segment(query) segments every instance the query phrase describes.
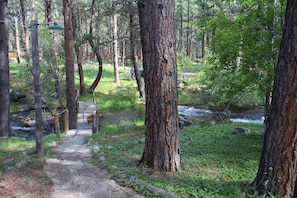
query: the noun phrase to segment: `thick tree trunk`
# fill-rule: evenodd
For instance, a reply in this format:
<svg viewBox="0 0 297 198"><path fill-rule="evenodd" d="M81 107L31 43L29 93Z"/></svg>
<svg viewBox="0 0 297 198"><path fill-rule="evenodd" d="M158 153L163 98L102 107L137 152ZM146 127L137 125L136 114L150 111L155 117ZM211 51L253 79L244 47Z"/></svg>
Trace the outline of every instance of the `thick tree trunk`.
<svg viewBox="0 0 297 198"><path fill-rule="evenodd" d="M135 15L136 14L132 13L130 15L130 33L131 51L131 56L135 72L136 82L137 82L138 90L141 98L145 96L144 86L143 88L141 76L139 71L137 54L136 51L136 39L135 26L134 21ZM129 2L129 7L131 12L133 12L133 3L131 2Z"/></svg>
<svg viewBox="0 0 297 198"><path fill-rule="evenodd" d="M297 128L297 104L296 100L297 96L297 50L296 46L297 42L297 1L293 0L288 0L285 21L285 25L275 77L270 112L266 123L267 123L264 142L259 167L257 175L252 185L260 194L268 193L279 194L283 197L293 197L294 191L296 194L296 171L297 159L296 155L297 141L297 136L296 132Z"/></svg>
<svg viewBox="0 0 297 198"><path fill-rule="evenodd" d="M7 12L7 0L0 0L0 33L1 31L0 38L0 92L0 113L1 111L0 118L0 136L2 137L11 135L10 126L10 105L9 84L9 70L8 49L8 33Z"/></svg>
<svg viewBox="0 0 297 198"><path fill-rule="evenodd" d="M69 111L69 129L73 129L77 128L77 113L76 100L75 102L76 97L74 77L74 67L73 36L72 15L72 0L63 0L63 4L64 24L64 29L65 45L66 67L66 92L67 108Z"/></svg>
<svg viewBox="0 0 297 198"><path fill-rule="evenodd" d="M142 158L139 163L143 163L154 169L171 172L181 170L179 140L178 114L177 105L178 100L177 91L177 76L175 42L175 26L174 13L175 5L174 1L168 0L144 0L138 2L139 15L141 31L141 37L143 52L143 62L145 79L146 111L145 123L146 127L145 138L145 148Z"/></svg>

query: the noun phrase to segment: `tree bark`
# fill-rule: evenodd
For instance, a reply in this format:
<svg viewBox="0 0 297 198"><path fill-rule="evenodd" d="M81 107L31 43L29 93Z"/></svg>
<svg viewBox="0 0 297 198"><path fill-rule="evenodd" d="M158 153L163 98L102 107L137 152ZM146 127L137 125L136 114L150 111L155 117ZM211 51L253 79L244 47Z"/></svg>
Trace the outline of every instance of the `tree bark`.
<svg viewBox="0 0 297 198"><path fill-rule="evenodd" d="M21 12L22 28L23 26L22 33L22 46L24 54L23 55L24 58L28 67L30 66L30 57L29 48L30 50L29 44L29 40L28 25L26 21L27 21L25 5L26 4L26 0L20 0L20 4L21 8L20 7Z"/></svg>
<svg viewBox="0 0 297 198"><path fill-rule="evenodd" d="M36 146L36 154L40 155L44 155L43 139L42 122L42 108L41 91L40 72L39 57L39 53L38 32L38 24L36 20L32 20L30 24L32 35L31 40L32 38L32 55L33 67L32 71L33 77L34 97L35 122L35 126Z"/></svg>
<svg viewBox="0 0 297 198"><path fill-rule="evenodd" d="M45 21L50 22L52 21L52 0L46 0L44 1L45 7Z"/></svg>
<svg viewBox="0 0 297 198"><path fill-rule="evenodd" d="M72 0L63 0L63 4L64 24L64 29L65 45L66 67L66 92L67 108L69 111L69 129L73 129L77 128L77 110L75 98L76 98L75 86L74 77L74 56L73 47L74 49L73 42L73 36L72 15Z"/></svg>
<svg viewBox="0 0 297 198"><path fill-rule="evenodd" d="M0 38L0 92L0 113L1 111L0 118L0 133L1 137L7 136L6 137L11 135L10 124L10 110L9 79L9 70L8 49L8 33L7 12L7 5L8 1L6 0L0 0L0 33L1 31Z"/></svg>
<svg viewBox="0 0 297 198"><path fill-rule="evenodd" d="M179 33L179 37L178 50L181 51L183 50L183 4L182 0L179 0L180 8L180 25L179 23L180 28Z"/></svg>
<svg viewBox="0 0 297 198"><path fill-rule="evenodd" d="M78 31L81 29L79 25L79 10L77 9L76 15L73 11L73 32L74 40L76 40L76 42L74 45L77 61L78 71L80 82L80 94L85 96L86 92L84 80L83 70L82 61L82 54L80 49L83 42L79 41L78 36Z"/></svg>
<svg viewBox="0 0 297 198"><path fill-rule="evenodd" d="M91 92L93 92L99 83L101 79L103 71L103 60L101 54L100 55L98 47L96 47L93 41L93 27L92 29L93 22L94 10L95 4L95 0L93 0L92 3L91 12L91 16L90 27L88 40L91 47L94 53L95 54L98 61L99 67L98 72L96 78L88 90Z"/></svg>
<svg viewBox="0 0 297 198"><path fill-rule="evenodd" d="M297 104L296 100L297 96L297 50L296 46L297 42L297 1L292 0L288 0L285 21L285 26L276 71L274 82L270 112L266 123L267 123L261 157L257 175L251 186L257 190L259 194L263 194L267 193L278 194L284 197L293 197L294 193L296 194L296 171L297 159L296 155L297 141L297 136L296 132L297 128Z"/></svg>
<svg viewBox="0 0 297 198"><path fill-rule="evenodd" d="M17 11L15 7L13 7L12 11L13 9L14 18L13 16L14 20L14 24L15 28L14 30L15 38L15 44L17 52L17 63L20 64L21 58L20 42L19 39L19 27L18 22Z"/></svg>
<svg viewBox="0 0 297 198"><path fill-rule="evenodd" d="M145 146L142 158L139 163L143 163L152 168L165 171L172 172L181 170L180 156L179 139L178 115L177 104L178 100L177 89L177 79L175 39L175 26L174 13L175 5L174 1L168 0L144 0L138 2L138 7L140 23L142 48L143 50L143 60L145 83L146 106L145 125Z"/></svg>
<svg viewBox="0 0 297 198"><path fill-rule="evenodd" d="M137 54L136 51L136 37L134 20L135 16L133 7L133 3L131 2L129 2L129 4L130 12L134 12L130 14L130 33L131 51L131 56L135 72L136 82L137 82L138 90L141 98L145 96L144 86L143 88L141 76L139 71Z"/></svg>
<svg viewBox="0 0 297 198"><path fill-rule="evenodd" d="M189 46L190 44L189 40L190 34L189 36L190 32L190 0L187 0L187 20L186 35L186 55L190 57L190 50L189 52L190 48Z"/></svg>
<svg viewBox="0 0 297 198"><path fill-rule="evenodd" d="M114 75L115 83L118 84L120 84L119 71L119 63L118 65L119 60L119 56L118 41L118 34L117 21L116 8L116 4L113 0L112 3L112 13L111 20L112 18L113 36L113 57Z"/></svg>

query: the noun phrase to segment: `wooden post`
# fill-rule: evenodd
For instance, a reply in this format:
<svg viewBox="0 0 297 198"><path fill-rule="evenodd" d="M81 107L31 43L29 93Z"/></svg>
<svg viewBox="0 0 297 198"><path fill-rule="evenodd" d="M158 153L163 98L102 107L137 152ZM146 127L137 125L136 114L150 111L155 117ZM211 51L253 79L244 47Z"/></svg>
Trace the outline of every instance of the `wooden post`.
<svg viewBox="0 0 297 198"><path fill-rule="evenodd" d="M36 129L35 131L36 141L36 150L37 154L44 155L43 141L42 120L42 110L41 89L40 74L39 53L38 32L38 24L36 20L32 20L30 24L31 29L32 45L32 71L33 77L34 97L35 121L35 125Z"/></svg>
<svg viewBox="0 0 297 198"><path fill-rule="evenodd" d="M96 110L93 115L92 130L93 133L95 133L99 131L100 123L99 114L98 110Z"/></svg>
<svg viewBox="0 0 297 198"><path fill-rule="evenodd" d="M65 132L66 134L69 130L69 111L70 110L66 109L64 115L64 124Z"/></svg>
<svg viewBox="0 0 297 198"><path fill-rule="evenodd" d="M57 138L60 138L60 130L59 119L59 115L56 113L54 116L55 127L56 135Z"/></svg>

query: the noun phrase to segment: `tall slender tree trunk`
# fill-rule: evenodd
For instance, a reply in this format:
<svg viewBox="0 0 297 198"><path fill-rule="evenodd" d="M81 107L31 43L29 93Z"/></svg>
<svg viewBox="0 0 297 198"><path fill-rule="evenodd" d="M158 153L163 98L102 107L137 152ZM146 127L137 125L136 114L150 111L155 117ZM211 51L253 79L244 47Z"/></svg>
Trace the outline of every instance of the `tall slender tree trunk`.
<svg viewBox="0 0 297 198"><path fill-rule="evenodd" d="M145 146L143 155L139 163L143 163L152 168L165 171L172 172L181 170L180 156L179 139L178 113L177 106L178 101L177 86L176 49L175 51L176 44L175 23L174 14L175 5L174 1L168 0L143 0L138 2L138 6L140 23L142 48L143 50L143 61L145 81L146 108L145 123Z"/></svg>
<svg viewBox="0 0 297 198"><path fill-rule="evenodd" d="M297 22L297 1L293 0L288 0L285 21L285 26L275 75L272 99L269 115L267 119L264 140L260 162L257 175L252 185L257 190L259 194L263 194L267 193L278 194L284 197L292 197L297 194L296 183L297 159L296 155L297 141L297 104L296 100L297 96Z"/></svg>
<svg viewBox="0 0 297 198"><path fill-rule="evenodd" d="M19 34L19 26L18 21L17 12L15 7L13 7L14 19L14 25L15 29L14 30L15 38L15 42L17 53L17 63L20 64L21 58L21 51L20 47Z"/></svg>
<svg viewBox="0 0 297 198"><path fill-rule="evenodd" d="M131 14L130 15L130 33L131 51L131 56L134 68L136 79L137 84L140 97L144 97L145 95L144 86L143 88L141 76L139 71L137 54L136 51L136 36L135 25L134 21L135 15L133 11L133 3L131 2L129 2L129 6Z"/></svg>
<svg viewBox="0 0 297 198"><path fill-rule="evenodd" d="M201 46L201 58L204 58L205 56L205 34L203 31L202 35Z"/></svg>
<svg viewBox="0 0 297 198"><path fill-rule="evenodd" d="M126 45L126 40L123 40L122 43L122 60L121 60L123 68L125 68L125 63L126 51L126 47L125 49Z"/></svg>
<svg viewBox="0 0 297 198"><path fill-rule="evenodd" d="M45 21L50 22L52 22L52 0L46 0L44 1L45 7L45 13L46 11L45 16Z"/></svg>
<svg viewBox="0 0 297 198"><path fill-rule="evenodd" d="M73 35L72 14L72 0L63 0L63 4L64 24L64 29L65 45L66 67L66 92L67 108L69 111L69 129L73 129L77 128L77 109L76 100L75 102L76 97L74 77L74 56L73 47L74 49L73 42Z"/></svg>
<svg viewBox="0 0 297 198"><path fill-rule="evenodd" d="M179 32L179 39L178 46L178 50L181 51L183 50L183 30L184 32L183 27L183 4L182 0L179 0L180 8L180 22L179 27L180 25L179 29L180 27Z"/></svg>
<svg viewBox="0 0 297 198"><path fill-rule="evenodd" d="M91 13L90 28L89 32L89 36L88 40L91 47L98 61L98 66L99 66L96 78L92 84L89 89L90 92L93 92L99 83L101 79L103 71L103 60L98 48L96 44L96 47L93 41L93 21L95 5L95 0L92 0Z"/></svg>
<svg viewBox="0 0 297 198"><path fill-rule="evenodd" d="M74 44L74 45L76 57L77 59L77 63L79 76L80 82L79 80L80 88L80 94L85 96L86 92L84 80L82 58L82 53L80 49L82 44L82 42L79 42L78 39L78 31L81 29L79 25L79 11L78 8L76 13L73 12L73 32L74 40L78 41Z"/></svg>
<svg viewBox="0 0 297 198"><path fill-rule="evenodd" d="M187 26L186 30L187 28L186 35L186 53L188 57L190 54L189 50L190 46L189 48L190 42L189 44L190 30L190 0L187 0Z"/></svg>
<svg viewBox="0 0 297 198"><path fill-rule="evenodd" d="M0 118L0 136L4 137L5 135L6 137L11 135L10 124L10 110L9 79L9 70L8 49L8 32L7 11L7 5L8 1L6 0L0 0L0 33L1 31L0 38L0 92L0 113L1 111Z"/></svg>
<svg viewBox="0 0 297 198"><path fill-rule="evenodd" d="M113 37L113 57L114 75L115 83L118 84L120 84L119 71L119 57L118 40L118 32L117 21L116 8L116 4L113 0L112 5L112 17Z"/></svg>
<svg viewBox="0 0 297 198"><path fill-rule="evenodd" d="M28 25L26 21L27 21L27 16L25 7L26 5L26 0L20 0L20 8L21 12L22 28L23 26L22 33L22 41L23 55L25 60L28 67L30 66L30 55L29 48L30 50L29 44L29 40Z"/></svg>

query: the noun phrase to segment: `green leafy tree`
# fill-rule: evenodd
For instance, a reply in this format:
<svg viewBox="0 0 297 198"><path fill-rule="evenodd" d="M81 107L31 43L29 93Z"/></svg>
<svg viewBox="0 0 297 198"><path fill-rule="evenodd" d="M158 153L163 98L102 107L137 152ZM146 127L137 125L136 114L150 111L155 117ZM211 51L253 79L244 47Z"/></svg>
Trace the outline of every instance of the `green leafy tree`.
<svg viewBox="0 0 297 198"><path fill-rule="evenodd" d="M208 92L213 92L218 96L223 95L226 103L235 103L249 92L256 92L263 100L267 94L271 91L277 52L281 33L280 32L282 24L276 22L282 15L276 12L282 9L274 9L274 6L279 8L281 6L277 2L271 5L271 1L266 0L260 1L242 1L236 6L230 4L229 12L225 11L217 14L216 18L212 20L206 27L209 31L215 29L215 33L213 37L213 41L205 70L206 78L202 79L202 83L206 82ZM232 6L234 9L232 12Z"/></svg>

